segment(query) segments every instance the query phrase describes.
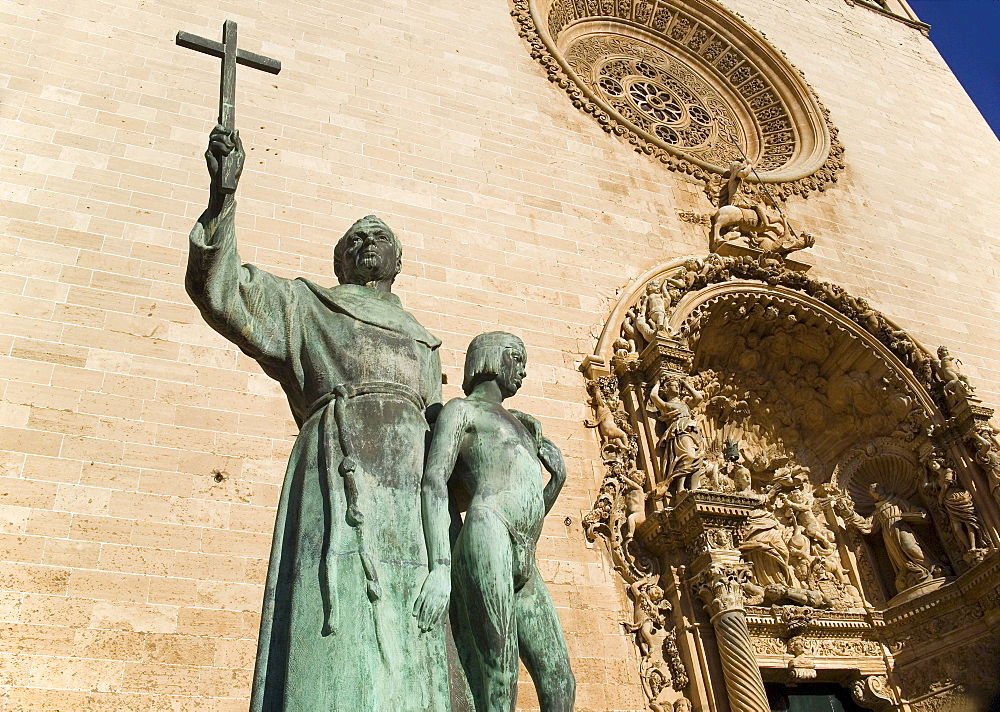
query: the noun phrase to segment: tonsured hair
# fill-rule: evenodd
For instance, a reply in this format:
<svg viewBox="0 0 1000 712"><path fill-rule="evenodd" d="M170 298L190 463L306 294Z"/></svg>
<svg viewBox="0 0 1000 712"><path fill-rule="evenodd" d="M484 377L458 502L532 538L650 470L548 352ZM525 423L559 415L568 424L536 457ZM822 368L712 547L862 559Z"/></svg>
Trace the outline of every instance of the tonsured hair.
<svg viewBox="0 0 1000 712"><path fill-rule="evenodd" d="M342 284L349 282L351 276L345 273L343 264L343 256L348 245L348 241L357 230L364 228L369 230L374 229L383 229L391 238L395 248L397 261L401 260L402 254L402 246L398 238L388 225L375 215L368 215L356 221L336 244L334 250L334 270L338 280Z"/></svg>
<svg viewBox="0 0 1000 712"><path fill-rule="evenodd" d="M470 395L477 385L485 380L498 376L503 364L502 359L505 348L518 348L524 351L524 345L521 339L510 333L497 331L480 334L473 339L467 350L462 388L466 395Z"/></svg>

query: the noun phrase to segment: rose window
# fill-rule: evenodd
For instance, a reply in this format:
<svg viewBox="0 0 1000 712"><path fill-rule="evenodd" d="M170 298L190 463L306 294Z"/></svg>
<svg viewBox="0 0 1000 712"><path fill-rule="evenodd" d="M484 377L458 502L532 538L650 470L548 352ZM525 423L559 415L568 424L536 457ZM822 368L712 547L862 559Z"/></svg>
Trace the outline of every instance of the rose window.
<svg viewBox="0 0 1000 712"><path fill-rule="evenodd" d="M671 94L664 88L650 82L636 82L629 88L629 96L639 109L648 115L660 121L673 122L677 121L682 116L682 109Z"/></svg>
<svg viewBox="0 0 1000 712"><path fill-rule="evenodd" d="M712 0L513 0L521 31L552 80L567 91L576 106L595 117L607 131L626 138L638 151L657 158L665 166L702 178L725 172L732 161L745 158L754 163L755 177L777 186L777 195L804 194L832 183L843 166L842 152L823 109L798 72L758 34Z"/></svg>
<svg viewBox="0 0 1000 712"><path fill-rule="evenodd" d="M627 56L611 56L594 68L595 88L599 96L607 102L617 114L648 132L666 145L687 151L704 159L724 165L740 157L741 134L738 119L723 99L706 84L698 81L683 67L647 51L640 60Z"/></svg>

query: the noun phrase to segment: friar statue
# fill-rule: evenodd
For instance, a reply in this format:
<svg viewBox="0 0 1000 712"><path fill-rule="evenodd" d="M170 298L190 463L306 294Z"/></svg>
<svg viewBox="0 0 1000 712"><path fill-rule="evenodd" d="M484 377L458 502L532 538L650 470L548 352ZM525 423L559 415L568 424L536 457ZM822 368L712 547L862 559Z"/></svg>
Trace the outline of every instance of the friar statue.
<svg viewBox="0 0 1000 712"><path fill-rule="evenodd" d="M467 351L463 389L468 398L455 398L445 405L435 427L425 475L423 514L430 559L430 572L415 607L423 627L431 629L445 610L452 592L451 620L457 650L472 693L476 712L514 712L520 657L532 678L542 712L573 712L576 688L564 636L551 598L535 563L535 549L545 518L557 498L567 475L559 448L542 435L540 424L531 416L504 408L501 401L517 393L525 376L526 352L521 339L505 332L492 332L475 336ZM462 500L468 507L449 556L450 521ZM543 470L549 472L548 482L543 486ZM449 508L449 481L453 497Z"/></svg>
<svg viewBox="0 0 1000 712"><path fill-rule="evenodd" d="M186 288L208 324L257 361L283 388L299 430L288 465L279 503L264 598L251 705L251 712L446 712L450 709L443 626L421 630L412 609L428 570L421 518L420 494L427 432L426 408L441 401L441 372L437 338L428 333L389 290L401 266L401 245L391 230L374 215L357 221L334 248L334 269L341 285L329 289L304 279L287 280L240 262L236 244L234 195L220 188L219 165L232 152L240 169L245 155L238 134L218 126L212 131L206 156L212 181L210 203L191 233Z"/></svg>

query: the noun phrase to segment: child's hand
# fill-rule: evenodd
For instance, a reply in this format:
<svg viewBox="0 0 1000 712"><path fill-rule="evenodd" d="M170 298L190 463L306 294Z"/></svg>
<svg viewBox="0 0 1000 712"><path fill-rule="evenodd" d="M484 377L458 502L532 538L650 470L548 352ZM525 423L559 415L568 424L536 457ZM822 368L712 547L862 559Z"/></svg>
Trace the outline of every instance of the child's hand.
<svg viewBox="0 0 1000 712"><path fill-rule="evenodd" d="M430 630L438 624L449 602L451 589L451 577L450 566L440 565L430 571L423 582L421 590L413 606L413 615L417 617L420 629L425 632Z"/></svg>

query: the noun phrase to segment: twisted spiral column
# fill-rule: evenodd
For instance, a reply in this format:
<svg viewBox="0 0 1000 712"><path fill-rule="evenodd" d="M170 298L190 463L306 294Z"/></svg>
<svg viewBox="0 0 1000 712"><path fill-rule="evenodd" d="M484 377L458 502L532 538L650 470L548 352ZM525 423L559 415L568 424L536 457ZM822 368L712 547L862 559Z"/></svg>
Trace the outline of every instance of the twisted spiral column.
<svg viewBox="0 0 1000 712"><path fill-rule="evenodd" d="M714 564L699 575L694 583L694 588L711 616L724 673L726 687L732 712L771 712L759 668L754 654L746 621L743 597L743 585L750 577L750 568L743 564Z"/></svg>
<svg viewBox="0 0 1000 712"><path fill-rule="evenodd" d="M731 610L720 613L712 621L716 636L731 708L732 712L769 712L770 708L766 695L759 667L752 649L744 611L740 610Z"/></svg>

